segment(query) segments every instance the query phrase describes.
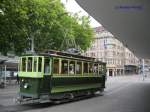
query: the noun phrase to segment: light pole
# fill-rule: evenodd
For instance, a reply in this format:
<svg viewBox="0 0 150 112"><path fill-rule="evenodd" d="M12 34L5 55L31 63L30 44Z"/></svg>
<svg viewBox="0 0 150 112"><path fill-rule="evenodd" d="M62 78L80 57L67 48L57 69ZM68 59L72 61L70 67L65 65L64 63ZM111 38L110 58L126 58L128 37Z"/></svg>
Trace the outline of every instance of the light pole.
<svg viewBox="0 0 150 112"><path fill-rule="evenodd" d="M35 53L34 48L34 35L31 39L31 53L35 54L33 53Z"/></svg>
<svg viewBox="0 0 150 112"><path fill-rule="evenodd" d="M145 63L143 58L142 61L142 70L143 82L145 79L145 69L144 71L145 67Z"/></svg>

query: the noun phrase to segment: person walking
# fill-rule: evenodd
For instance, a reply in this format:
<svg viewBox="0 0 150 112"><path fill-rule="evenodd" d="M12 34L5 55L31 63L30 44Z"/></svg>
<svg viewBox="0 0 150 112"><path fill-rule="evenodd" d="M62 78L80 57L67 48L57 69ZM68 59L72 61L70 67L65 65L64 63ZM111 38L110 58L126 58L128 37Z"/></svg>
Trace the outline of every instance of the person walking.
<svg viewBox="0 0 150 112"><path fill-rule="evenodd" d="M17 72L16 81L17 79L17 84L19 84L19 77Z"/></svg>

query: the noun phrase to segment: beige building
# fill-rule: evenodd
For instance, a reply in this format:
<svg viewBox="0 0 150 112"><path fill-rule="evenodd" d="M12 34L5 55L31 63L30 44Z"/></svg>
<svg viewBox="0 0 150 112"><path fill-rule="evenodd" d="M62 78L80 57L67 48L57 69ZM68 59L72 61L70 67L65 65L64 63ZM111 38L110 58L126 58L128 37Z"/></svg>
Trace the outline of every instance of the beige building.
<svg viewBox="0 0 150 112"><path fill-rule="evenodd" d="M94 27L95 35L94 40L91 47L86 51L84 55L97 58L102 61L107 63L107 75L109 76L113 76L120 75L124 74L125 68L125 64L131 64L133 62L135 65L137 61L136 58L137 59L129 49L125 48L123 44L117 39L109 32L107 31L102 27L96 27L95 29ZM130 57L126 57L126 55L128 56L126 53L128 53ZM132 60L131 58L132 56ZM136 61L134 61L135 59Z"/></svg>
<svg viewBox="0 0 150 112"><path fill-rule="evenodd" d="M125 65L124 66L125 74L131 74L138 73L138 70L140 62L138 58L134 55L134 53L129 50L129 49L125 47Z"/></svg>

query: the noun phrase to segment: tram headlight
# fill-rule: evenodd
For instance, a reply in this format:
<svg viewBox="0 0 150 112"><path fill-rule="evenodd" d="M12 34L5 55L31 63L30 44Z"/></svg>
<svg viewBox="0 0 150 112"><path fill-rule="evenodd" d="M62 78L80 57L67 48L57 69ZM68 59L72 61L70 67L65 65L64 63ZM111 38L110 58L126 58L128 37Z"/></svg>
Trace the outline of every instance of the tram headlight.
<svg viewBox="0 0 150 112"><path fill-rule="evenodd" d="M29 87L28 83L25 83L24 86L25 90L26 89Z"/></svg>

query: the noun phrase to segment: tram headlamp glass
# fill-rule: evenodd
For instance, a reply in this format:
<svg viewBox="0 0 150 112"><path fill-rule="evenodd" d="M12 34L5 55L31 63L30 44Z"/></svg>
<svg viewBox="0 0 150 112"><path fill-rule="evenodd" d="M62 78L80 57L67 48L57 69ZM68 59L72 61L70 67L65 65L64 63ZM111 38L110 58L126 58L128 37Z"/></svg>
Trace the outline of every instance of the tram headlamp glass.
<svg viewBox="0 0 150 112"><path fill-rule="evenodd" d="M28 84L26 82L24 85L25 90L26 89L28 88Z"/></svg>

